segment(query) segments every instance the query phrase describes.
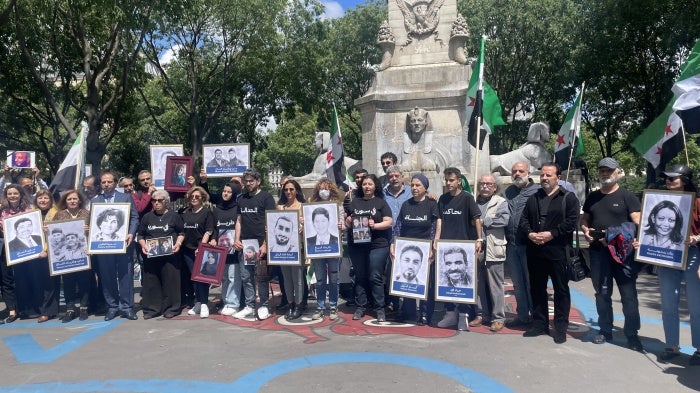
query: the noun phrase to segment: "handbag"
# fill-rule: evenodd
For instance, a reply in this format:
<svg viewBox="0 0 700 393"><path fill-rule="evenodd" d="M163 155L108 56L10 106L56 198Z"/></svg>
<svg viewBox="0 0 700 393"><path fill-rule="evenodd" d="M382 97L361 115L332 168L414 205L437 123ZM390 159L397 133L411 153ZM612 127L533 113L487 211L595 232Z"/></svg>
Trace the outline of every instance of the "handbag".
<svg viewBox="0 0 700 393"><path fill-rule="evenodd" d="M582 280L585 278L590 276L590 270L585 260L581 251L578 233L579 224L577 219L577 229L575 233L575 249L571 244L567 244L565 251L566 257L566 272L568 280L577 282ZM566 194L562 200L562 204L564 216L566 212Z"/></svg>

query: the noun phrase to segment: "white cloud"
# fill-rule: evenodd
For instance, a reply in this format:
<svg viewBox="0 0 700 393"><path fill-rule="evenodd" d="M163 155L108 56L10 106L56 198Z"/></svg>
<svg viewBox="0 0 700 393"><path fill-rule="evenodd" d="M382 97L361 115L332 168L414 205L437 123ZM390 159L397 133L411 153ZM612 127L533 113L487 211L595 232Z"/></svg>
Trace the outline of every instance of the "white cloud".
<svg viewBox="0 0 700 393"><path fill-rule="evenodd" d="M336 1L321 1L325 8L324 13L320 16L322 20L329 19L333 19L341 17L344 15L344 11L341 5Z"/></svg>
<svg viewBox="0 0 700 393"><path fill-rule="evenodd" d="M179 50L179 45L176 45L164 51L161 55L159 59L161 65L165 66L169 64L173 59L175 59Z"/></svg>

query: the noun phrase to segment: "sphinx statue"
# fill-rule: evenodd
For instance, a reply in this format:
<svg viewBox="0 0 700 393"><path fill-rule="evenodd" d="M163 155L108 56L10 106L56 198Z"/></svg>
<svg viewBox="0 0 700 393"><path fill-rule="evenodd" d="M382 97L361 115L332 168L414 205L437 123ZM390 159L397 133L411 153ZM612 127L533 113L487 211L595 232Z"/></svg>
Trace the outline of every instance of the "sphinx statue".
<svg viewBox="0 0 700 393"><path fill-rule="evenodd" d="M530 173L540 169L543 164L552 160L552 157L545 146L550 137L549 128L547 124L540 122L531 124L528 131L527 142L517 149L502 155L490 155L490 165L492 173L497 173L504 176L509 176L513 165L517 162L522 161L530 163Z"/></svg>

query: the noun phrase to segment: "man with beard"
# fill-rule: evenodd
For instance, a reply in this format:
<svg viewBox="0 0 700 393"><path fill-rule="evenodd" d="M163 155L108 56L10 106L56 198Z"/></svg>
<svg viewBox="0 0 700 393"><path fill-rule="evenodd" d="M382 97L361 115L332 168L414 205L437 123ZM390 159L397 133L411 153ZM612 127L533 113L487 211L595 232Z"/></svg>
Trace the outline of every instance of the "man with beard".
<svg viewBox="0 0 700 393"><path fill-rule="evenodd" d="M641 352L643 347L638 335L640 319L636 286L637 271L633 270L630 263L621 264L614 261L610 253L604 234L608 227L619 226L624 222L632 222L639 226L641 205L636 196L618 185L622 173L618 164L613 158L605 157L599 163L597 167L602 188L591 193L586 199L581 220L581 228L590 245L589 247L592 283L594 287L598 317L599 334L593 339L594 343L601 344L612 340L613 316L611 295L613 290L612 281L614 277L620 294L625 319L623 331L628 341L629 348Z"/></svg>
<svg viewBox="0 0 700 393"><path fill-rule="evenodd" d="M580 205L575 195L564 190L558 183L561 171L556 163L545 163L541 169L540 181L541 189L527 200L520 222L520 230L527 235L527 254L531 296L533 303L533 324L524 334L525 338L549 333L549 320L547 282L551 278L554 294L554 329L553 338L555 343L560 344L565 342L571 301L566 270L566 246L571 244L579 215Z"/></svg>
<svg viewBox="0 0 700 393"><path fill-rule="evenodd" d="M84 258L86 255L85 250L82 246L76 233L69 233L65 235L65 246L61 255L58 259L60 261L69 261L75 259Z"/></svg>
<svg viewBox="0 0 700 393"><path fill-rule="evenodd" d="M506 262L514 288L517 307L516 312L517 317L506 322L506 326L510 328L528 328L532 321L532 300L530 296L530 284L528 275L526 247L528 235L519 231L519 225L522 212L529 197L535 194L541 188L529 176L529 164L521 161L514 164L511 171L512 184L505 189L502 195L507 200L510 215L506 231Z"/></svg>
<svg viewBox="0 0 700 393"><path fill-rule="evenodd" d="M439 283L440 286L446 286L464 288L473 287L472 279L468 273L469 260L467 254L464 249L458 248L450 248L444 251L442 265L443 265L442 269L443 274L440 278Z"/></svg>
<svg viewBox="0 0 700 393"><path fill-rule="evenodd" d="M293 229L293 225L289 218L282 216L276 222L274 228L274 236L275 244L271 245L270 252L298 252L298 247L295 241L292 240Z"/></svg>
<svg viewBox="0 0 700 393"><path fill-rule="evenodd" d="M395 276L395 280L411 284L424 285L426 284L418 279L417 275L420 270L423 263L423 253L419 247L412 245L408 245L402 249L399 259L400 274Z"/></svg>

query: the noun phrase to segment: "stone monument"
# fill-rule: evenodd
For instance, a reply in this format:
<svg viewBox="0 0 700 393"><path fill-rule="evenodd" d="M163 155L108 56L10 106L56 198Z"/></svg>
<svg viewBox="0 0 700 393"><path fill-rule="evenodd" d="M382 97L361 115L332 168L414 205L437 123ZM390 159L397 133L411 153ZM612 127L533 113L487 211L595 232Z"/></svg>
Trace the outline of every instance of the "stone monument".
<svg viewBox="0 0 700 393"><path fill-rule="evenodd" d="M327 161L327 151L331 141L330 134L329 132L317 132L314 141L314 146L317 154L312 171L308 174L298 177L292 177L292 179L296 180L304 190L308 190L313 189L318 181L323 178L327 177L326 167ZM349 157L344 157L344 164L347 171L351 173L356 169L361 168L361 162Z"/></svg>
<svg viewBox="0 0 700 393"><path fill-rule="evenodd" d="M374 173L382 174L379 158L383 152L394 152L407 176L420 172L426 175L433 185L431 192L442 192L438 185L442 184L442 170L451 166L460 168L469 180L473 181L476 149L467 142L466 93L472 69L468 62L465 44L469 34L464 18L457 13L456 0L388 0L388 21L383 22L376 41L382 52L382 59L368 92L354 102L362 117L362 160L366 169ZM488 135L483 148L479 153L478 174L490 172Z"/></svg>

